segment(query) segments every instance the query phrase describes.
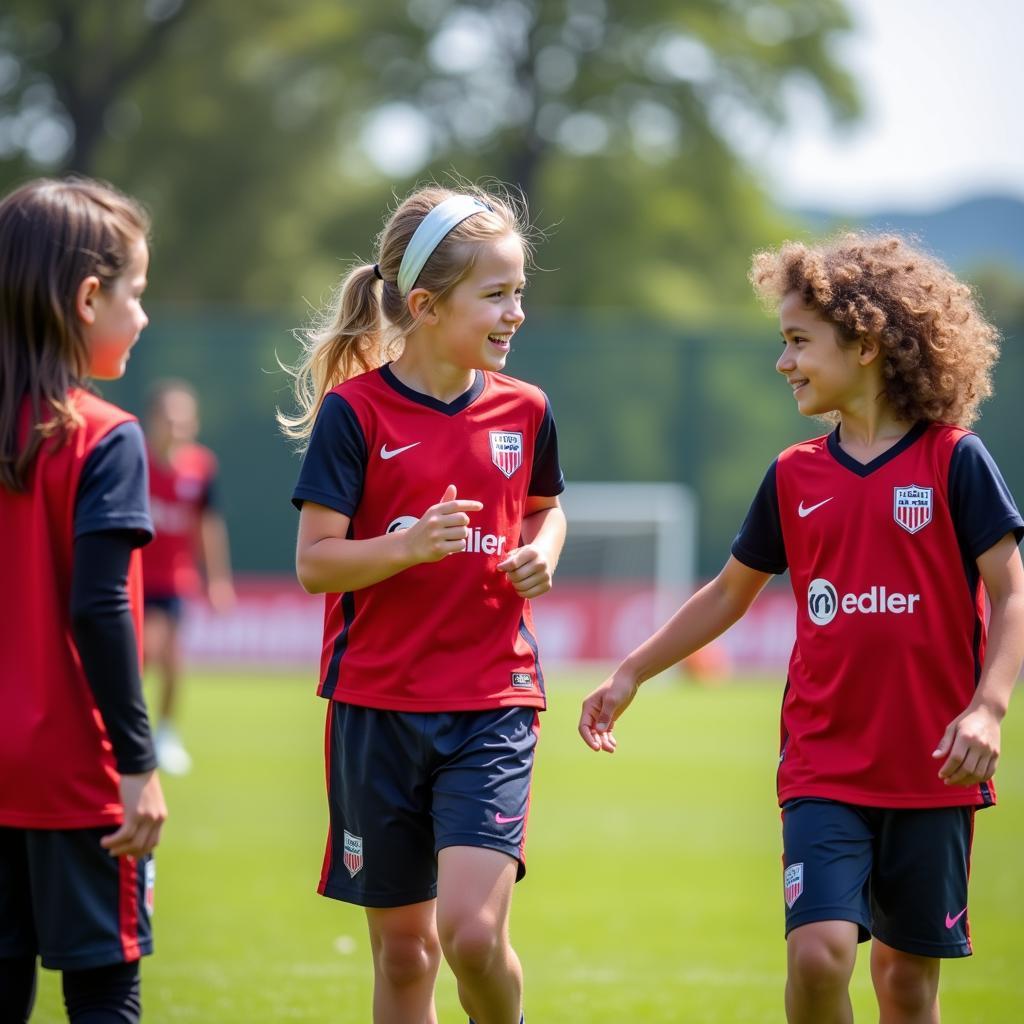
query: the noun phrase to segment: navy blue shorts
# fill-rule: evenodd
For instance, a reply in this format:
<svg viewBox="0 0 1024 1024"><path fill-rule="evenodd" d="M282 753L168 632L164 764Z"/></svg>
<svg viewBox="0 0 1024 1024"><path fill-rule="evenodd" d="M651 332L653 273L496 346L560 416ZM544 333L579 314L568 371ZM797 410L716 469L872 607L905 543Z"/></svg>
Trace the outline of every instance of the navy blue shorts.
<svg viewBox="0 0 1024 1024"><path fill-rule="evenodd" d="M177 595L149 595L144 598L144 611L156 611L164 614L175 624L180 623L183 613L183 599Z"/></svg>
<svg viewBox="0 0 1024 1024"><path fill-rule="evenodd" d="M495 849L518 861L517 880L525 874L524 850L534 755L539 729L539 715L535 708L512 707L486 711L427 713L389 711L330 701L326 726L327 777L330 827L318 891L326 896L367 907L399 907L437 897L437 851L453 845Z"/></svg>
<svg viewBox="0 0 1024 1024"><path fill-rule="evenodd" d="M59 970L80 970L134 961L152 952L151 916L155 867L151 854L145 858L113 857L99 845L100 838L116 830L111 827L62 830L36 830L0 827L0 958L40 955L44 967Z"/></svg>
<svg viewBox="0 0 1024 1024"><path fill-rule="evenodd" d="M800 925L827 920L846 920L858 925L860 942L873 936L893 948L915 955L947 958L969 956L972 952L967 912L969 875L974 815L974 807L946 807L923 809L868 808L820 799L796 799L783 806L783 874L787 934Z"/></svg>

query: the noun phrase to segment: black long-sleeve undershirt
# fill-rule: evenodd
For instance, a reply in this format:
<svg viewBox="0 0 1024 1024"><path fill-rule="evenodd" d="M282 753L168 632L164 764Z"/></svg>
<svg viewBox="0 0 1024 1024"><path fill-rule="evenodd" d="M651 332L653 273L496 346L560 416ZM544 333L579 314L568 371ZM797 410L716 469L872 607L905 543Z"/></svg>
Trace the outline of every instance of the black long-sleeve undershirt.
<svg viewBox="0 0 1024 1024"><path fill-rule="evenodd" d="M148 717L142 693L136 633L127 590L129 562L138 541L130 530L110 530L82 534L74 540L70 609L72 629L84 672L112 743L118 771L123 774L143 773L156 767L156 759Z"/></svg>

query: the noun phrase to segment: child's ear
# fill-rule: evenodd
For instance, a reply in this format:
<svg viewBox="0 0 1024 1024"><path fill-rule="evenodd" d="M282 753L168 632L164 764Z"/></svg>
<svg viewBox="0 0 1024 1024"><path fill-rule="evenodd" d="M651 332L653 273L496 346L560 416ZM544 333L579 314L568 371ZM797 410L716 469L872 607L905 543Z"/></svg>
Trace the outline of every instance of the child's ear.
<svg viewBox="0 0 1024 1024"><path fill-rule="evenodd" d="M859 336L858 342L859 346L859 360L860 365L865 366L869 365L879 357L882 351L882 344L876 335L865 334Z"/></svg>
<svg viewBox="0 0 1024 1024"><path fill-rule="evenodd" d="M436 322L437 318L436 306L433 294L424 288L414 288L407 297L407 307L414 320L419 324L425 323L432 324Z"/></svg>
<svg viewBox="0 0 1024 1024"><path fill-rule="evenodd" d="M96 314L95 301L101 289L101 283L98 277L93 274L84 278L80 283L76 292L75 303L75 311L84 324L90 325L94 323Z"/></svg>

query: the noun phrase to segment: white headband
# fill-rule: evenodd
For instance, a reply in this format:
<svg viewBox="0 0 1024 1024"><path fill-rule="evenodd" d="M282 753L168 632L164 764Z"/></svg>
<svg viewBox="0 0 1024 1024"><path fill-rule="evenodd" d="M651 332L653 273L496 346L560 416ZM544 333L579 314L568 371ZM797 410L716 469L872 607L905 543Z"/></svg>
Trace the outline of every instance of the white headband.
<svg viewBox="0 0 1024 1024"><path fill-rule="evenodd" d="M485 203L473 197L465 195L457 195L446 199L430 210L417 227L404 253L397 278L397 284L400 294L404 296L411 291L429 257L447 234L468 217L490 209Z"/></svg>

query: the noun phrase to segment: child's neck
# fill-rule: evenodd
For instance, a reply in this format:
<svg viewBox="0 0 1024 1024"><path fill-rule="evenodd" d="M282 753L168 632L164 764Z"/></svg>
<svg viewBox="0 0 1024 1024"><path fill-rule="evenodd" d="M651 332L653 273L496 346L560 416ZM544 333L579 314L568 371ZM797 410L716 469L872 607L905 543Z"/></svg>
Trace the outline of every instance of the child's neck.
<svg viewBox="0 0 1024 1024"><path fill-rule="evenodd" d="M867 463L878 457L902 439L912 427L913 423L897 418L889 406L876 401L862 411L840 411L839 443L844 452L861 463Z"/></svg>
<svg viewBox="0 0 1024 1024"><path fill-rule="evenodd" d="M391 370L401 383L415 391L446 403L454 401L471 388L476 378L476 371L444 362L426 358L407 343L405 351L391 365Z"/></svg>

